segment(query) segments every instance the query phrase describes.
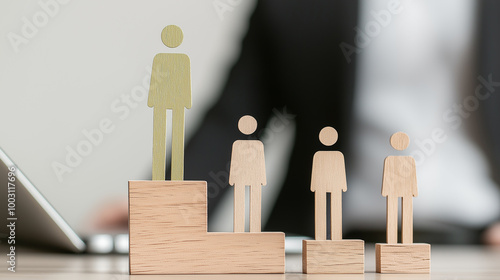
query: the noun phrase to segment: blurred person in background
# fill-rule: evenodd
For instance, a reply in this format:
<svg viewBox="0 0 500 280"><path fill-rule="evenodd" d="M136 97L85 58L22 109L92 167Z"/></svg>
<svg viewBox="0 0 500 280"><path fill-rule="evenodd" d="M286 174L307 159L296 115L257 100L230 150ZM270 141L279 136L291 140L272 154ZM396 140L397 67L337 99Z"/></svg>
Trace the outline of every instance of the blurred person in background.
<svg viewBox="0 0 500 280"><path fill-rule="evenodd" d="M419 194L415 201L415 241L437 243L475 243L500 244L500 192L497 175L500 168L500 2L491 0L483 1L450 0L432 1L365 0L359 1L299 1L269 0L259 1L251 18L248 31L242 43L240 56L230 73L219 99L206 115L199 129L186 145L185 179L207 180L208 184L210 221L228 187L227 174L232 142L241 138L236 124L241 116L248 114L254 116L261 127L294 123L294 139L285 179L264 230L269 231L284 231L288 234L314 236L314 194L309 191L313 153L322 148L317 136L322 127L333 126L340 134L335 149L345 152L349 190L344 197L344 225L346 236L361 238L369 242L385 241L385 202L380 193L383 161L386 156L393 154L389 144L389 136L398 131L407 132L412 142L406 152L416 158ZM97 222L102 225L126 225L126 205L112 207L111 214ZM253 137L263 136L262 128Z"/></svg>

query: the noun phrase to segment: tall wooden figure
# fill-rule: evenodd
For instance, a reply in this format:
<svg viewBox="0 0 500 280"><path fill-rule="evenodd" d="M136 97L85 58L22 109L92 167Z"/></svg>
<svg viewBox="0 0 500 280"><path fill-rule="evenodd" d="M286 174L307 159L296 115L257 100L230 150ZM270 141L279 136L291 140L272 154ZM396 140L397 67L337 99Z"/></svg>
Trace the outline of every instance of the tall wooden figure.
<svg viewBox="0 0 500 280"><path fill-rule="evenodd" d="M172 109L172 145L171 176L172 180L183 180L184 156L184 114L185 108L190 109L192 104L191 97L190 60L186 54L170 53L161 53L154 56L150 88L148 99L148 106L154 108L154 116L153 125L154 129L153 138L153 165L152 176L153 180L165 180L166 150L166 109ZM178 26L170 25L163 29L161 36L163 43L170 48L175 48L181 44L183 39L183 32Z"/></svg>
<svg viewBox="0 0 500 280"><path fill-rule="evenodd" d="M245 186L250 186L250 232L261 232L261 187L266 184L266 177L264 149L263 143L258 140L238 140L233 143L229 179L229 184L234 186L234 232L244 232L245 220ZM240 118L238 125L239 130L246 135L254 133L257 127L257 121L251 116L247 115Z"/></svg>
<svg viewBox="0 0 500 280"><path fill-rule="evenodd" d="M410 156L388 156L384 162L382 189L382 196L386 197L387 209L386 233L387 237L387 244L376 244L376 271L382 273L430 273L430 244L413 244L413 197L418 196L417 182L416 177L416 167L414 158ZM391 146L395 149L401 151L405 150L409 145L410 140L407 134L401 132L397 132L391 136L390 141ZM398 199L401 198L402 212L402 232L401 236L402 244L398 244Z"/></svg>
<svg viewBox="0 0 500 280"><path fill-rule="evenodd" d="M194 274L285 273L284 233L278 232L235 233L231 232L208 232L207 202L207 181L183 181L184 136L184 110L191 107L191 92L189 58L183 54L157 54L154 59L148 105L154 108L153 157L153 180L129 181L129 274ZM165 181L165 155L166 109L173 109L172 172L172 180ZM163 29L161 39L169 47L177 47L182 41L182 31L178 26L170 25ZM257 173L264 177L247 180L245 173L239 175L240 180L236 179L237 184L252 184L252 204L260 204L260 185L265 183L265 173ZM239 158L263 155L263 147L255 144L239 147ZM258 227L254 225L251 229L260 231L260 205L257 214L252 214L253 219L258 220ZM241 130L249 133L248 126L244 126ZM264 162L261 166L255 165L264 171ZM251 153L253 148L257 150L256 154Z"/></svg>
<svg viewBox="0 0 500 280"><path fill-rule="evenodd" d="M347 191L347 186L344 157L342 153L338 151L319 151L314 154L311 181L311 191L315 193L315 240L303 240L303 273L319 273L323 274L334 273L364 273L364 240L342 240L342 192ZM321 130L319 136L320 142L326 146L331 146L336 143L338 136L337 131L331 127L326 127ZM326 226L327 222L326 216L327 210L326 204L328 192L331 196L331 225L330 230L331 240L326 240L327 234Z"/></svg>

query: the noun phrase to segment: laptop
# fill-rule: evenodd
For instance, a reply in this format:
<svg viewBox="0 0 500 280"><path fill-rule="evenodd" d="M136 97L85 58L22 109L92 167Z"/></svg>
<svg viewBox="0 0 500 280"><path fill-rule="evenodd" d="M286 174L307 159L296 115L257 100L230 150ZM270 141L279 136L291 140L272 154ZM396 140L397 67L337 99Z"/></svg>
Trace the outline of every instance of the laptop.
<svg viewBox="0 0 500 280"><path fill-rule="evenodd" d="M0 208L0 221L7 224L0 226L0 243L5 243L10 246L34 246L54 250L79 253L85 252L94 253L128 253L128 234L96 234L90 235L83 239L78 235L44 197L19 168L0 147Z"/></svg>

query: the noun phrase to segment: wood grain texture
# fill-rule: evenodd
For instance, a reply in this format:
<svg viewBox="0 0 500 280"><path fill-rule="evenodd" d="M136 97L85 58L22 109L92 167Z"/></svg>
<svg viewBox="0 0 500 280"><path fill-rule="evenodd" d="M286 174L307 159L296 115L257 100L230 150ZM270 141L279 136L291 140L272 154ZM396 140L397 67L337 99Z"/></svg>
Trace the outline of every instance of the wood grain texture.
<svg viewBox="0 0 500 280"><path fill-rule="evenodd" d="M315 197L315 240L326 240L327 235L326 210L326 201L327 197L326 192L316 192L314 193Z"/></svg>
<svg viewBox="0 0 500 280"><path fill-rule="evenodd" d="M430 266L431 248L430 244L419 243L417 244L385 244L379 243L375 245L376 253L376 272L381 273L405 273L426 274L430 273Z"/></svg>
<svg viewBox="0 0 500 280"><path fill-rule="evenodd" d="M319 151L315 153L313 160L311 181L311 191L316 192L316 191L327 192L334 192L338 190L347 191L347 187L344 154L338 151Z"/></svg>
<svg viewBox="0 0 500 280"><path fill-rule="evenodd" d="M331 230L330 228L331 236L331 240L342 240L342 191L338 190L338 191L331 193L331 216L330 214L331 220Z"/></svg>
<svg viewBox="0 0 500 280"><path fill-rule="evenodd" d="M174 237L180 234L205 234L207 231L207 204L206 200L207 194L206 182L202 181L129 181L129 225L130 235L132 240L140 240L144 238L150 238L154 239L156 235L174 235ZM132 242L131 251L134 246Z"/></svg>
<svg viewBox="0 0 500 280"><path fill-rule="evenodd" d="M338 240L334 241L330 240L323 241L311 240L303 240L303 252L302 256L303 264L303 273L312 274L333 274L364 273L364 240Z"/></svg>
<svg viewBox="0 0 500 280"><path fill-rule="evenodd" d="M347 187L344 156L340 151L319 151L314 154L311 181L311 191L315 192L315 240L326 240L326 193L331 193L331 227L330 231L332 240L342 240L342 192L347 191Z"/></svg>
<svg viewBox="0 0 500 280"><path fill-rule="evenodd" d="M185 108L191 108L192 104L191 95L191 85L190 62L189 58L186 54L172 53L161 53L154 56L148 101L148 106L154 108L153 135L153 172L152 176L153 180L165 180L165 158L166 150L165 145L166 137L166 110L171 108L173 117L172 124L172 160L171 164L172 168L171 175L172 180L183 180L184 156L184 114ZM182 43L183 35L181 29L174 25L168 25L162 32L162 40L165 45L169 47L176 47Z"/></svg>
<svg viewBox="0 0 500 280"><path fill-rule="evenodd" d="M322 144L326 146L331 146L335 144L337 142L338 138L338 132L332 127L328 126L326 127L325 127L321 130L319 135L319 139Z"/></svg>
<svg viewBox="0 0 500 280"><path fill-rule="evenodd" d="M252 116L248 115L244 115L246 116L241 117L238 123L238 128L240 131L241 132L246 135L249 135L255 132L257 128L257 123L256 119Z"/></svg>
<svg viewBox="0 0 500 280"><path fill-rule="evenodd" d="M412 244L413 242L413 204L412 197L403 197L402 200L402 212L403 214L401 218L402 218L402 239L401 243L404 244Z"/></svg>
<svg viewBox="0 0 500 280"><path fill-rule="evenodd" d="M129 181L129 226L130 246L129 261L131 274L214 274L237 273L284 273L285 266L284 259L284 233L207 233L207 191L206 182L190 181Z"/></svg>
<svg viewBox="0 0 500 280"><path fill-rule="evenodd" d="M152 180L165 180L166 162L166 129L167 121L166 114L167 114L166 110L158 108L154 108L153 119L153 146L152 150L153 154L152 173Z"/></svg>
<svg viewBox="0 0 500 280"><path fill-rule="evenodd" d="M250 198L249 229L250 232L261 232L261 207L262 191L262 187L259 183L255 185L250 187Z"/></svg>
<svg viewBox="0 0 500 280"><path fill-rule="evenodd" d="M181 29L177 26L175 25L168 25L162 30L161 37L162 41L166 46L170 48L174 48L178 46L182 43L183 39L183 33Z"/></svg>
<svg viewBox="0 0 500 280"><path fill-rule="evenodd" d="M418 196L417 180L416 177L416 167L414 158L410 156L390 156L385 159L384 163L382 189L382 195L387 198L387 207L386 212L387 222L387 238L386 242L389 244L397 244L398 218L398 198L402 197L402 244L413 244L413 209L412 198Z"/></svg>
<svg viewBox="0 0 500 280"><path fill-rule="evenodd" d="M152 68L152 73L148 98L148 106L158 108L164 109L191 108L192 105L191 94L190 61L189 57L185 54L175 53L160 53L155 55Z"/></svg>
<svg viewBox="0 0 500 280"><path fill-rule="evenodd" d="M396 197L388 196L386 199L386 205L387 203L386 210L386 243L391 244L397 244L398 242L398 198Z"/></svg>
<svg viewBox="0 0 500 280"><path fill-rule="evenodd" d="M233 215L233 231L236 232L244 232L245 230L245 185L234 184L233 207L234 208Z"/></svg>
<svg viewBox="0 0 500 280"><path fill-rule="evenodd" d="M401 132L397 132L393 134L390 139L390 143L393 148L400 151L405 150L409 145L410 141L409 136L405 133Z"/></svg>
<svg viewBox="0 0 500 280"><path fill-rule="evenodd" d="M414 158L410 156L390 156L385 159L383 172L382 193L384 197L388 196L399 197L417 197L418 193L416 171L416 166Z"/></svg>
<svg viewBox="0 0 500 280"><path fill-rule="evenodd" d="M173 110L172 114L173 118L172 121L173 125L172 132L172 141L171 164L171 180L180 181L184 180L184 141L185 131L184 118L185 120L184 113L185 109L182 107Z"/></svg>
<svg viewBox="0 0 500 280"><path fill-rule="evenodd" d="M235 186L234 197L234 231L239 232L244 231L245 218L244 211L245 194L244 190L244 186L250 186L250 232L261 232L261 190L262 186L267 184L266 175L265 164L264 147L262 142L257 140L238 140L233 143L229 177L229 184Z"/></svg>
<svg viewBox="0 0 500 280"><path fill-rule="evenodd" d="M229 180L229 184L233 186L236 184L242 184L247 186L260 185L267 185L265 164L264 147L262 142L258 140L238 140L233 143L230 167Z"/></svg>

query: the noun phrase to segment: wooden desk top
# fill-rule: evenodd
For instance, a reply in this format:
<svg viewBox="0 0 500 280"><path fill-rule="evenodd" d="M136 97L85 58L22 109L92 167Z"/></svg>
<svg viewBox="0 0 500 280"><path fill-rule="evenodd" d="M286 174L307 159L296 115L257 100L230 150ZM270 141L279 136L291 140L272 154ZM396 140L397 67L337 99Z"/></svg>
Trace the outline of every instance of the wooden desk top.
<svg viewBox="0 0 500 280"><path fill-rule="evenodd" d="M58 280L75 279L119 280L126 279L144 280L155 279L177 279L226 280L240 279L244 280L275 279L291 279L295 280L308 279L316 280L328 279L369 280L373 279L382 280L410 279L414 280L433 279L451 280L468 279L480 280L485 279L492 280L500 279L500 248L496 248L457 246L432 246L431 275L402 275L380 274L374 273L375 269L374 244L367 244L365 266L366 273L358 275L306 275L301 273L301 255L286 255L286 275L198 275L194 276L186 275L168 276L164 275L152 276L128 276L128 255L89 255L63 254L36 252L24 252L20 249L17 254L17 273L8 272L4 255L0 272L0 279L43 279Z"/></svg>

